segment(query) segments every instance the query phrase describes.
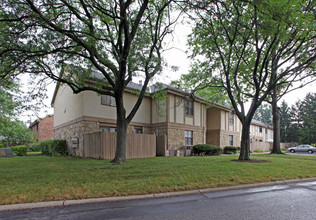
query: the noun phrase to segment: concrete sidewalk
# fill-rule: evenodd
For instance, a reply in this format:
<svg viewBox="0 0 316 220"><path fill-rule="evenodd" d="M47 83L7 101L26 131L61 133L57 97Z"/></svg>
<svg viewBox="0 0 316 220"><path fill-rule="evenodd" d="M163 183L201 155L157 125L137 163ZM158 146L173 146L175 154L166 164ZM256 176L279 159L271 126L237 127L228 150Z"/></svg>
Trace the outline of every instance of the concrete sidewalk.
<svg viewBox="0 0 316 220"><path fill-rule="evenodd" d="M9 211L23 210L27 209L46 208L50 208L55 207L76 205L96 203L111 202L116 202L123 201L144 199L161 198L179 196L185 195L206 193L213 192L233 190L260 187L295 183L316 181L316 176L315 178L311 178L297 179L268 182L249 184L234 186L223 187L213 188L199 189L186 191L172 192L160 193L156 194L134 195L130 196L112 197L98 198L75 200L53 201L46 202L32 203L17 204L9 205L0 205L0 212Z"/></svg>

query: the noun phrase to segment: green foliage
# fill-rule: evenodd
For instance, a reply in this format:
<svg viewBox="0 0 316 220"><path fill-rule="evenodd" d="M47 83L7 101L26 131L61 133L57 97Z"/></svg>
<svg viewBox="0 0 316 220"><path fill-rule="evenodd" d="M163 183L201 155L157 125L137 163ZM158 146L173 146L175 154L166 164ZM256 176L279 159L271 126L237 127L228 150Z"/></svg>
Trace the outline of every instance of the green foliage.
<svg viewBox="0 0 316 220"><path fill-rule="evenodd" d="M228 146L224 147L223 153L226 154L236 154L237 152L237 147L233 146Z"/></svg>
<svg viewBox="0 0 316 220"><path fill-rule="evenodd" d="M302 121L301 128L299 133L300 135L299 139L300 143L315 143L316 141L316 93L309 93L301 103L300 110L300 117Z"/></svg>
<svg viewBox="0 0 316 220"><path fill-rule="evenodd" d="M57 139L53 140L49 140L40 142L40 146L41 150L44 155L53 156L64 156L68 155L68 148L66 140L62 139Z"/></svg>
<svg viewBox="0 0 316 220"><path fill-rule="evenodd" d="M156 92L155 90L152 96L152 97L155 103L156 110L159 116L162 117L166 115L166 111L167 95L167 90L165 89L163 89L163 84L161 83L157 83L156 82L155 87L157 90Z"/></svg>
<svg viewBox="0 0 316 220"><path fill-rule="evenodd" d="M272 109L271 105L265 104L261 104L256 111L254 116L253 119L255 119L267 124L271 126L272 126Z"/></svg>
<svg viewBox="0 0 316 220"><path fill-rule="evenodd" d="M40 152L41 151L41 147L40 144L34 144L28 148L28 152Z"/></svg>
<svg viewBox="0 0 316 220"><path fill-rule="evenodd" d="M279 110L280 116L280 142L286 143L284 142L289 142L288 139L288 132L290 128L291 124L291 118L289 113L290 109L288 106L288 104L283 100L280 106L280 112Z"/></svg>
<svg viewBox="0 0 316 220"><path fill-rule="evenodd" d="M17 145L19 146L15 146L11 147L12 152L17 155L20 156L25 156L27 153L27 147L24 145Z"/></svg>
<svg viewBox="0 0 316 220"><path fill-rule="evenodd" d="M86 90L115 97L117 109L124 114L117 114L117 121L123 123L117 123L118 131L126 132L120 128L129 123L135 115L142 101L149 82L155 75L161 73L164 61L161 54L165 45L162 40L173 31L173 27L178 17L171 13L173 9L173 1L158 0L154 1L123 1L103 0L82 2L73 0L50 3L43 1L25 3L23 0L12 1L8 0L2 0L0 15L3 27L0 34L0 62L7 65L0 65L0 75L14 75L28 73L33 73L40 79L49 77L69 86L76 94ZM144 78L144 84L138 87L140 94L134 106L129 106L129 114L125 114L126 111L123 100L123 95L128 85L136 77ZM125 152L125 143L117 142L116 152ZM126 161L126 155L117 153L114 162Z"/></svg>
<svg viewBox="0 0 316 220"><path fill-rule="evenodd" d="M264 151L260 149L256 149L255 151L254 149L254 152L259 153L265 152Z"/></svg>
<svg viewBox="0 0 316 220"><path fill-rule="evenodd" d="M0 135L3 136L7 137L9 146L19 145L23 144L26 145L34 143L36 139L35 137L36 135L26 127L24 123L18 120L11 120L7 118L7 120L5 123L5 125L0 123ZM6 140L2 140L2 144L6 146Z"/></svg>
<svg viewBox="0 0 316 220"><path fill-rule="evenodd" d="M208 155L219 155L222 151L222 149L220 147L212 145L206 144L197 144L199 145L194 145L193 148L193 152L194 154L203 155L201 154Z"/></svg>
<svg viewBox="0 0 316 220"><path fill-rule="evenodd" d="M316 111L315 113L316 105L316 93L308 93L305 98L297 102L289 108L286 103L282 103L281 108L280 114L281 142L293 142L305 144L316 143Z"/></svg>
<svg viewBox="0 0 316 220"><path fill-rule="evenodd" d="M220 86L218 82L214 82L207 84L207 86L201 83L200 78L201 80L201 75L196 74L197 70L193 69L195 70L191 70L189 74L184 75L183 74L179 80L173 81L172 80L171 85L182 90L187 91L193 92L194 94L202 97L214 103L215 103L227 106L231 106L231 104L224 88Z"/></svg>
<svg viewBox="0 0 316 220"><path fill-rule="evenodd" d="M203 87L221 86L225 89L236 114L243 125L244 134L248 134L248 130L254 113L264 100L268 100L273 89L284 84L291 86L291 82L307 76L311 76L314 72L316 55L315 53L316 47L314 40L316 30L314 12L314 2L310 0L272 0L250 1L222 0L206 2L202 0L190 1L187 6L192 9L195 26L189 39L189 44L191 48L191 56L194 60L190 77ZM240 159L249 160L247 135L243 135L244 140L242 142ZM245 103L250 103L250 108L245 107Z"/></svg>

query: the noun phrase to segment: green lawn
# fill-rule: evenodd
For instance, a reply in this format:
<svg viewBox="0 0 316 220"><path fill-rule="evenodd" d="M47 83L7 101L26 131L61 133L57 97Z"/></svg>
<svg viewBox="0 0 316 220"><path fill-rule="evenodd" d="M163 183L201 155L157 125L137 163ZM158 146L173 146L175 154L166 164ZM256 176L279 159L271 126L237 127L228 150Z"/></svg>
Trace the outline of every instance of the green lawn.
<svg viewBox="0 0 316 220"><path fill-rule="evenodd" d="M312 177L316 177L316 158L309 156L271 155L252 155L251 159L269 160L269 163L244 163L230 161L239 157L235 155L199 157L162 157L143 159L131 159L124 166L112 165L107 161L77 158L47 157L42 156L26 157L0 158L0 204L7 204L72 199L140 194L174 191L223 186L229 186L250 183Z"/></svg>

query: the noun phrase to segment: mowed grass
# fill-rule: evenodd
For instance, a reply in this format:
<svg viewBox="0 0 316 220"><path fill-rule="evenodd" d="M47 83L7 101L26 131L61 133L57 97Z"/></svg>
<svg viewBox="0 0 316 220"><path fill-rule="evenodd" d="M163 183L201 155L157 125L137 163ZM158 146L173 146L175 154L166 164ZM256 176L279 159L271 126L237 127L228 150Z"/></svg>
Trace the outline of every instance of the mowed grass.
<svg viewBox="0 0 316 220"><path fill-rule="evenodd" d="M230 186L242 184L300 178L316 177L316 157L306 156L276 155L261 155L251 156L251 159L264 160L269 160L269 163L256 163L236 162L230 161L239 157L235 155L227 156L189 157L162 157L142 159L132 159L122 166L111 165L109 161L78 158L48 157L41 156L31 157L0 158L0 205L9 204L57 200L75 199L130 195L166 192L215 187Z"/></svg>

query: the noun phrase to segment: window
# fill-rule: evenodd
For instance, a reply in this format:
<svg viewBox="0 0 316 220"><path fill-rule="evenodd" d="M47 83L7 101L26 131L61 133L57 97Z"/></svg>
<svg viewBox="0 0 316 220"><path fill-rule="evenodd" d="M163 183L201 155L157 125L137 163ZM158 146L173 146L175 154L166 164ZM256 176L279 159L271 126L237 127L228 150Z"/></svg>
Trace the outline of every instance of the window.
<svg viewBox="0 0 316 220"><path fill-rule="evenodd" d="M99 129L100 131L107 132L116 132L116 127L104 126L100 126Z"/></svg>
<svg viewBox="0 0 316 220"><path fill-rule="evenodd" d="M233 135L229 135L228 138L229 142L229 146L233 146Z"/></svg>
<svg viewBox="0 0 316 220"><path fill-rule="evenodd" d="M235 113L231 112L229 114L229 124L232 125L234 124L234 114Z"/></svg>
<svg viewBox="0 0 316 220"><path fill-rule="evenodd" d="M259 132L262 133L263 129L262 127L259 127Z"/></svg>
<svg viewBox="0 0 316 220"><path fill-rule="evenodd" d="M116 106L115 98L111 96L107 95L101 95L101 104L103 105Z"/></svg>
<svg viewBox="0 0 316 220"><path fill-rule="evenodd" d="M265 134L268 134L268 128L265 128Z"/></svg>
<svg viewBox="0 0 316 220"><path fill-rule="evenodd" d="M193 145L193 131L185 130L185 145Z"/></svg>
<svg viewBox="0 0 316 220"><path fill-rule="evenodd" d="M143 129L141 128L134 128L134 133L137 134L142 134L143 133Z"/></svg>
<svg viewBox="0 0 316 220"><path fill-rule="evenodd" d="M190 100L186 100L185 103L185 114L188 115L193 115L193 101Z"/></svg>

